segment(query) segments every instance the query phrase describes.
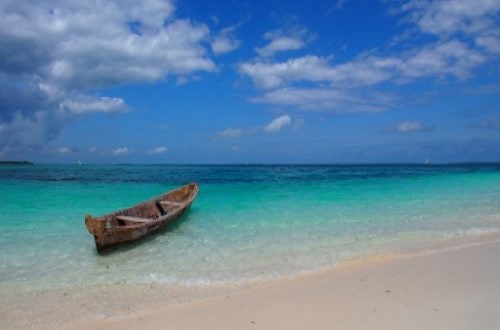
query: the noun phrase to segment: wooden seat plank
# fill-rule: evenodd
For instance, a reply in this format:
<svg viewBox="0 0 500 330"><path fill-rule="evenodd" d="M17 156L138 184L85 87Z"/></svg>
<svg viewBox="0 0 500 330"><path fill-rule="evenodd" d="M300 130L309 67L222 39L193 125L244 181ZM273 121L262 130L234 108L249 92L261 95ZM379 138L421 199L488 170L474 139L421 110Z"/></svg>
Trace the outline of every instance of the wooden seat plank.
<svg viewBox="0 0 500 330"><path fill-rule="evenodd" d="M131 216L123 215L118 215L116 218L119 220L128 221L145 223L149 222L154 221L154 219Z"/></svg>
<svg viewBox="0 0 500 330"><path fill-rule="evenodd" d="M184 204L184 203L172 201L161 201L159 202L161 205L170 206L183 206Z"/></svg>

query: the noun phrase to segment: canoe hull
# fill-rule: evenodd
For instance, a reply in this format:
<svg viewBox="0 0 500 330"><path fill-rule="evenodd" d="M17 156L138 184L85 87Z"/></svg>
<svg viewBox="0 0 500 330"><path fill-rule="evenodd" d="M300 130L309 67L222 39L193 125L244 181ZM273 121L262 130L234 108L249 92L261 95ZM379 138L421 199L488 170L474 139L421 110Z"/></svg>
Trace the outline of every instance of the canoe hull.
<svg viewBox="0 0 500 330"><path fill-rule="evenodd" d="M85 224L90 234L94 236L97 251L101 252L112 247L125 243L135 241L160 230L177 219L188 210L195 198L199 189L196 183L190 184L166 193L131 207L100 217L94 217L88 214L85 218Z"/></svg>

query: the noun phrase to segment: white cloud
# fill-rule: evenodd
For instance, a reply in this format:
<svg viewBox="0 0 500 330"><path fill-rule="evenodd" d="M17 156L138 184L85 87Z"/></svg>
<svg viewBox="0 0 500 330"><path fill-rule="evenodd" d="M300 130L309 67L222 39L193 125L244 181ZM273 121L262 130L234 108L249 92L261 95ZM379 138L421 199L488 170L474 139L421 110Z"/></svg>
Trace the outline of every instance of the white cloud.
<svg viewBox="0 0 500 330"><path fill-rule="evenodd" d="M459 0L431 1L413 0L403 4L396 12L400 13L403 12L408 14L406 20L416 24L422 32L443 36L448 36L457 32L461 32L471 34L477 33L490 27L495 25L495 17L500 9L500 2L493 0L479 0L469 1Z"/></svg>
<svg viewBox="0 0 500 330"><path fill-rule="evenodd" d="M287 37L283 36L285 37L280 37L272 40L269 44L262 48L256 48L256 52L261 56L265 57L274 55L277 52L285 51L290 50L296 50L300 49L304 47L304 41L300 39L291 37Z"/></svg>
<svg viewBox="0 0 500 330"><path fill-rule="evenodd" d="M262 96L254 99L255 102L264 103L268 103L278 105L296 105L301 108L308 109L308 105L313 105L314 108L325 109L331 108L340 102L347 101L350 97L338 91L327 89L318 89L314 90L308 89L285 88L283 89L275 89L266 93Z"/></svg>
<svg viewBox="0 0 500 330"><path fill-rule="evenodd" d="M466 78L470 75L471 71L479 65L485 62L485 56L478 51L471 48L466 44L457 40L452 40L447 42L425 47L417 51L400 63L397 68L400 72L402 77L409 78L429 77L450 75L461 79Z"/></svg>
<svg viewBox="0 0 500 330"><path fill-rule="evenodd" d="M500 54L500 29L499 29L493 34L480 36L475 39L476 44L481 47L485 49L488 52L494 54Z"/></svg>
<svg viewBox="0 0 500 330"><path fill-rule="evenodd" d="M219 55L227 53L235 50L239 48L241 43L235 36L235 32L238 25L236 25L221 30L220 33L215 36L211 42L211 49L214 54Z"/></svg>
<svg viewBox="0 0 500 330"><path fill-rule="evenodd" d="M277 132L286 126L290 126L292 122L292 120L290 116L286 115L283 115L273 120L271 123L264 127L264 131L268 133L273 133Z"/></svg>
<svg viewBox="0 0 500 330"><path fill-rule="evenodd" d="M58 149L58 153L63 154L67 154L71 152L71 149L67 147L61 147Z"/></svg>
<svg viewBox="0 0 500 330"><path fill-rule="evenodd" d="M404 21L415 25L421 32L434 35L444 40L455 39L473 38L477 46L482 48L491 53L496 54L500 53L500 31L498 27L498 15L500 11L500 2L493 0L483 0L467 1L461 0L429 1L413 0L405 3L394 10L394 14L406 14Z"/></svg>
<svg viewBox="0 0 500 330"><path fill-rule="evenodd" d="M465 43L457 40L451 40L427 45L401 54L383 57L370 54L363 55L351 61L335 65L330 63L330 59L311 55L289 59L283 62L271 62L258 59L252 62L243 63L239 65L240 72L250 78L257 87L266 90L263 95L253 98L256 102L275 104L290 105L305 109L345 111L341 107L346 101L353 101L360 106L348 106L349 111L367 111L380 110L380 106L388 105L384 100L368 99L363 100L356 96L364 86L376 86L382 83L406 84L421 78L448 79L467 79L477 67L488 60L486 56L478 50L472 48ZM293 87L304 82L311 83L310 87Z"/></svg>
<svg viewBox="0 0 500 330"><path fill-rule="evenodd" d="M287 51L292 50L297 50L303 48L306 44L307 30L299 27L295 27L287 30L277 30L268 32L264 35L264 39L269 40L269 43L265 46L261 48L255 48L255 51L261 56L265 57L269 57L279 52Z"/></svg>
<svg viewBox="0 0 500 330"><path fill-rule="evenodd" d="M149 151L150 154L154 154L156 155L163 154L167 152L167 148L164 146L161 146L154 148Z"/></svg>
<svg viewBox="0 0 500 330"><path fill-rule="evenodd" d="M231 39L223 36L218 36L216 37L215 37L211 44L212 51L216 54L218 55L230 52L237 49L240 45L239 41L235 39Z"/></svg>
<svg viewBox="0 0 500 330"><path fill-rule="evenodd" d="M114 149L110 151L110 154L116 156L123 156L131 153L132 151L130 150L126 147L121 147Z"/></svg>
<svg viewBox="0 0 500 330"><path fill-rule="evenodd" d="M117 1L91 2L83 1L21 2L8 0L0 2L0 45L0 105L2 109L0 116L0 125L6 126L0 139L0 149L31 144L37 141L41 144L55 138L65 125L76 116L95 112L108 113L119 113L127 110L126 100L107 95L99 96L91 95L88 91L125 84L162 81L168 76L190 77L200 72L214 72L218 69L209 55L207 44L210 40L210 31L206 25L187 19L181 19L175 16L174 1L167 0ZM25 134L38 139L21 136L26 132L17 130L20 125L37 133Z"/></svg>
<svg viewBox="0 0 500 330"><path fill-rule="evenodd" d="M259 61L243 63L239 66L240 72L249 76L257 87L269 89L281 86L285 84L300 81L308 81L319 82L332 80L334 73L327 59L316 56L310 55L302 57L290 59L284 62L271 63L266 61Z"/></svg>
<svg viewBox="0 0 500 330"><path fill-rule="evenodd" d="M348 90L345 91L331 87L325 88L283 88L267 91L262 95L252 99L253 102L283 106L294 106L303 110L318 111L333 110L337 112L375 112L384 110L396 101L395 97L386 93L375 93L368 91L363 91L362 95L356 95L354 91Z"/></svg>
<svg viewBox="0 0 500 330"><path fill-rule="evenodd" d="M485 62L485 57L479 52L470 48L465 43L455 40L424 47L398 56L381 57L370 55L360 57L353 61L335 65L330 64L328 58L311 55L290 59L284 62L275 62L259 61L240 64L240 72L250 77L257 87L269 89L304 81L318 83L325 82L334 85L342 84L349 87L356 86L375 85L386 81L411 80L422 77L430 77L453 76L459 78L467 77L472 69Z"/></svg>
<svg viewBox="0 0 500 330"><path fill-rule="evenodd" d="M418 121L405 121L396 125L395 130L398 132L402 133L419 132L427 132L432 130L434 128L430 127L425 127Z"/></svg>
<svg viewBox="0 0 500 330"><path fill-rule="evenodd" d="M400 123L396 126L396 130L399 132L403 132L403 133L416 131L420 131L422 128L422 126L420 122L414 121L406 121L401 123Z"/></svg>
<svg viewBox="0 0 500 330"><path fill-rule="evenodd" d="M244 133L242 129L240 128L228 128L224 130L217 133L215 137L216 141L218 139L228 139L237 138L241 136Z"/></svg>
<svg viewBox="0 0 500 330"><path fill-rule="evenodd" d="M127 107L125 106L125 102L120 98L98 97L82 96L77 98L71 99L67 99L61 102L60 106L62 110L68 111L75 114L85 114L94 112L111 113L119 113L127 111Z"/></svg>
<svg viewBox="0 0 500 330"><path fill-rule="evenodd" d="M470 78L476 69L491 60L495 54L500 53L500 33L494 21L500 7L500 1L482 0L469 2L456 0L438 1L415 0L394 4L398 8L392 13L404 16L404 22L411 24L413 28L402 32L402 39L407 41L415 35L415 31L432 34L439 37L427 42L416 42L417 46L407 47L401 51L388 53L378 50L368 50L351 60L335 63L333 56L319 56L312 54L275 61L260 57L238 64L239 72L250 79L257 88L264 90L260 96L254 97L251 101L276 105L285 105L308 110L331 110L339 112L354 111L377 111L385 109L392 104L393 97L386 92L377 92L378 87L388 83L397 86L414 82L421 79L432 79L438 81L458 79L462 80ZM261 56L272 55L281 48L273 46L273 41L288 37L285 33L275 33L264 37L272 41L266 47L257 49ZM369 97L362 97L362 93L382 96L382 100ZM285 46L295 44L289 40L283 43L283 49L294 48ZM304 41L299 33L299 37L291 36L299 41L295 45L299 48L300 41Z"/></svg>
<svg viewBox="0 0 500 330"><path fill-rule="evenodd" d="M214 71L215 65L206 55L206 51L201 43L207 40L210 32L205 25L195 24L188 20L174 19L173 14L173 4L169 1L145 1L148 3L126 5L122 2L111 1L103 3L71 2L57 2L50 7L43 3L35 3L20 10L14 6L0 6L3 19L0 23L4 38L8 38L11 49L5 51L26 51L36 49L38 58L33 57L31 67L19 62L18 70L25 70L31 73L33 68L39 70L41 78L65 87L86 87L110 86L122 82L151 81L159 80L169 73L182 74L199 71ZM139 35L129 28L134 21L139 27Z"/></svg>

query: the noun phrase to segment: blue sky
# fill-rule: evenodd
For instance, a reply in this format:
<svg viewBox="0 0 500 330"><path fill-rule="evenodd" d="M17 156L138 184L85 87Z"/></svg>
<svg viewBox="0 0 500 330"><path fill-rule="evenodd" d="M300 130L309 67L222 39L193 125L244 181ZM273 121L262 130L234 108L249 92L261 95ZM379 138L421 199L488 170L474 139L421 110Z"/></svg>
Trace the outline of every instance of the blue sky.
<svg viewBox="0 0 500 330"><path fill-rule="evenodd" d="M217 1L212 3L196 1L63 1L39 2L6 0L0 3L0 159L25 159L37 162L88 163L293 163L419 162L500 161L500 2L492 0L394 1Z"/></svg>

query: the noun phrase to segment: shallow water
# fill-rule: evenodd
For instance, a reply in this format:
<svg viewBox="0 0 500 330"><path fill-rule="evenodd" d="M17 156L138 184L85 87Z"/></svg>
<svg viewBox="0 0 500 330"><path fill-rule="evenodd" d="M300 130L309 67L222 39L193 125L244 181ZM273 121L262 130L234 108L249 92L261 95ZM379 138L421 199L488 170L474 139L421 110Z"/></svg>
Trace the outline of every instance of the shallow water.
<svg viewBox="0 0 500 330"><path fill-rule="evenodd" d="M304 272L328 269L338 262L364 255L395 251L459 235L475 235L500 230L500 164L408 165L278 166L256 166L80 165L0 166L0 286L13 289L32 290L124 283L151 284L187 284L238 283L279 278ZM190 211L181 219L161 233L103 255L96 254L93 239L84 226L84 214L103 215L192 181L200 183L200 192Z"/></svg>

